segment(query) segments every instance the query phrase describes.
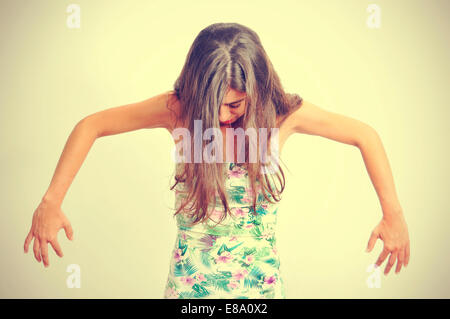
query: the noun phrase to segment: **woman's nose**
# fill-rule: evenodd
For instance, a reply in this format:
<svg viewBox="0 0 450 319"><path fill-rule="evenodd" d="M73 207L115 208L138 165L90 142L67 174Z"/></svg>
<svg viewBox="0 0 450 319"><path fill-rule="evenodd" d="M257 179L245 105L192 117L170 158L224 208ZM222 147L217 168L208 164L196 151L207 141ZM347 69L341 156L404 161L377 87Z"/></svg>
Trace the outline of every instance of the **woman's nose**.
<svg viewBox="0 0 450 319"><path fill-rule="evenodd" d="M227 121L231 119L231 112L230 112L228 107L221 106L219 113L219 119L222 123L223 122Z"/></svg>

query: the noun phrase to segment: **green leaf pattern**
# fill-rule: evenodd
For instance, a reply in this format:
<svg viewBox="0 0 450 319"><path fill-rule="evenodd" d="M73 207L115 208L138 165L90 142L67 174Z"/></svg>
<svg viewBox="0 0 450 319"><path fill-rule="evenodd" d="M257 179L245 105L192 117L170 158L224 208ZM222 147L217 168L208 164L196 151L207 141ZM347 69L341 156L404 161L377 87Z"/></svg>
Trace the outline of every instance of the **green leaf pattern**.
<svg viewBox="0 0 450 319"><path fill-rule="evenodd" d="M189 219L187 215L180 214L176 215L178 230L174 248L171 255L169 274L164 295L165 298L285 298L284 286L280 271L280 262L276 247L276 239L274 235L278 205L268 202L261 193L257 195L256 215L252 207L252 200L247 171L238 164L229 163L228 167L226 184L230 199L229 203L232 214L227 216L219 225L217 219L212 218L205 223L189 226ZM224 211L219 200L217 207L213 207L215 216L219 216ZM182 196L177 192L176 205L180 204Z"/></svg>

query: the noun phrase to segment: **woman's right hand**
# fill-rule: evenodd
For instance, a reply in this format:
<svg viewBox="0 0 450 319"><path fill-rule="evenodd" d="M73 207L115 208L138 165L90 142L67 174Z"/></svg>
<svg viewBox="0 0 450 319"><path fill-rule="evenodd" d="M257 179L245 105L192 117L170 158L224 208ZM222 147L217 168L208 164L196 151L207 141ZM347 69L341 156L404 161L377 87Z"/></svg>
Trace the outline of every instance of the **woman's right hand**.
<svg viewBox="0 0 450 319"><path fill-rule="evenodd" d="M67 238L73 241L73 231L69 221L62 211L59 205L41 201L38 207L35 211L32 220L32 226L25 240L24 247L24 252L27 253L29 245L34 237L34 242L33 249L35 258L39 263L43 261L45 267L49 267L48 248L47 244L50 243L58 256L63 257L62 251L57 240L58 231L62 228L64 228Z"/></svg>

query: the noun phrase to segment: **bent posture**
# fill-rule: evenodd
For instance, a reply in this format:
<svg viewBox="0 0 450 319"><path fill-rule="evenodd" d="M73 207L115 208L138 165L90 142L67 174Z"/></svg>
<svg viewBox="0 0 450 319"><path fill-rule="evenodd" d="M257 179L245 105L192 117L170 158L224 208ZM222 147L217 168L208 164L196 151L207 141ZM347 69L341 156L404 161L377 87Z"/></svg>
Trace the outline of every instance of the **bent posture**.
<svg viewBox="0 0 450 319"><path fill-rule="evenodd" d="M139 102L107 109L87 116L76 125L67 141L50 184L33 216L31 228L23 244L26 253L33 238L33 252L37 261L49 267L48 248L49 242L59 257L64 255L57 241L57 233L63 227L69 240L73 238L73 231L69 221L61 209L64 196L96 139L139 129L163 128L171 133L175 144L182 140L175 133L178 127L194 132L194 120L201 120L202 129L215 128L221 131L223 152L214 153L216 163L194 162L177 163L175 176L176 212L178 230L164 296L170 298L284 298L284 284L279 269L279 260L274 231L278 206L284 186L284 173L277 163L275 173L263 174L263 163L258 156L256 162L249 161L249 141L238 146L232 135L227 134L227 128L238 129L258 128L279 129L277 139L280 154L287 139L295 133L315 135L359 148L370 178L381 204L382 216L370 235L366 250L371 252L377 239L384 241L384 247L376 262L378 267L388 258L385 274L396 264L396 273L409 263L410 251L407 225L397 196L391 171L381 140L374 129L361 121L323 109L295 94L286 93L255 32L244 26L234 23L218 23L209 26L200 32L189 51L185 65L172 90ZM194 146L195 139L181 142ZM281 184L280 190L274 181L278 179ZM186 152L195 151L193 146Z"/></svg>

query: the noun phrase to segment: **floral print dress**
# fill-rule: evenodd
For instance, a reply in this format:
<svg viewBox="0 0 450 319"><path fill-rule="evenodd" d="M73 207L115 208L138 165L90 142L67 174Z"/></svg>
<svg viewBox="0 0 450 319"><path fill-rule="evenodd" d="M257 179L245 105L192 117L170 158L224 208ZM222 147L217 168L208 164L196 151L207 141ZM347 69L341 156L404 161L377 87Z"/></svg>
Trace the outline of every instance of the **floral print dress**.
<svg viewBox="0 0 450 319"><path fill-rule="evenodd" d="M271 203L266 200L262 193L258 193L255 216L252 205L253 197L248 178L248 174L243 164L226 162L227 171L226 188L229 193L231 217L229 213L221 223L217 224L224 209L219 199L217 207L212 207L211 220L189 227L189 218L181 213L176 215L178 229L174 248L171 254L170 269L164 294L164 298L285 298L283 281L280 272L280 261L276 246L275 229L278 206L278 202ZM180 182L175 188L177 209L185 195L179 191ZM267 196L273 201L269 192Z"/></svg>

